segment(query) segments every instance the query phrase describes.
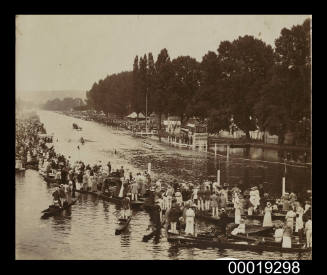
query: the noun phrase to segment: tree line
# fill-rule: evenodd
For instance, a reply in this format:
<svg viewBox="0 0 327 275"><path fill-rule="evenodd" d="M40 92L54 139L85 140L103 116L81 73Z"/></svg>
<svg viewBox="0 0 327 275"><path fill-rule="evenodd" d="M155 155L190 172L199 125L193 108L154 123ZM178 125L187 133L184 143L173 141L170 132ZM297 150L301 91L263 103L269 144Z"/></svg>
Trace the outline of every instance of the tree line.
<svg viewBox="0 0 327 275"><path fill-rule="evenodd" d="M221 130L229 129L232 123L246 133L246 137L250 138L250 131L258 129L278 135L280 143L283 143L285 133L289 131L295 133L296 140L310 144L311 120L311 30L310 19L306 19L303 24L294 26L290 29L283 28L273 47L260 40L248 35L238 38L233 41L222 41L216 52L210 51L204 55L201 62L189 56L179 56L171 61L167 49L162 49L155 61L151 52L140 57L136 56L134 60L133 71L110 75L96 83L92 87L87 93L87 104L97 110L102 110L107 113L126 115L132 111L145 112L147 98L148 114L154 112L158 115L177 115L181 117L182 122L194 116L208 123L208 132L217 133Z"/></svg>

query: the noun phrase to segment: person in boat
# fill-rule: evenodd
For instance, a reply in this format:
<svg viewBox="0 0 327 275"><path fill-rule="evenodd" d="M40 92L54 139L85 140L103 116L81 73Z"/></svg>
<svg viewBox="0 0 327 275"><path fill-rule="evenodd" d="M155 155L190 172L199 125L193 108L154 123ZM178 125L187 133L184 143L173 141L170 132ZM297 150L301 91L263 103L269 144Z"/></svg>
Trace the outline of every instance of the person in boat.
<svg viewBox="0 0 327 275"><path fill-rule="evenodd" d="M94 179L94 171L92 170L90 170L88 180L87 189L89 192L92 188L93 183Z"/></svg>
<svg viewBox="0 0 327 275"><path fill-rule="evenodd" d="M132 200L138 200L138 185L136 181L133 181L131 185L131 192Z"/></svg>
<svg viewBox="0 0 327 275"><path fill-rule="evenodd" d="M91 192L97 192L97 184L98 178L96 174L97 173L93 173L93 178L91 180L92 185L91 188Z"/></svg>
<svg viewBox="0 0 327 275"><path fill-rule="evenodd" d="M308 248L312 247L312 223L311 216L308 216L308 219L305 224L305 228L304 231L305 229L306 241L306 247Z"/></svg>
<svg viewBox="0 0 327 275"><path fill-rule="evenodd" d="M225 210L225 208L221 208L219 216L220 218L220 222L222 234L225 235L227 234L227 230L226 229L229 222L229 218Z"/></svg>
<svg viewBox="0 0 327 275"><path fill-rule="evenodd" d="M292 233L293 233L294 225L294 218L296 217L296 213L294 212L292 208L287 212L287 213L285 217L286 222L287 226L291 228Z"/></svg>
<svg viewBox="0 0 327 275"><path fill-rule="evenodd" d="M122 210L123 208L122 214L122 218L127 219L129 219L127 218L131 215L130 212L130 199L128 197L124 197L122 200Z"/></svg>
<svg viewBox="0 0 327 275"><path fill-rule="evenodd" d="M263 223L263 227L271 227L273 226L272 221L272 217L271 215L272 211L272 207L270 202L267 202L266 206L264 210L265 214L264 215Z"/></svg>
<svg viewBox="0 0 327 275"><path fill-rule="evenodd" d="M77 181L77 190L83 190L83 172L81 171L79 171L76 177Z"/></svg>
<svg viewBox="0 0 327 275"><path fill-rule="evenodd" d="M110 161L107 163L108 172L109 176L111 172L111 167L112 169Z"/></svg>
<svg viewBox="0 0 327 275"><path fill-rule="evenodd" d="M304 209L302 207L300 202L297 202L296 209L295 227L295 231L298 235L299 239L299 242L302 242L303 240L303 232L304 226L303 219Z"/></svg>
<svg viewBox="0 0 327 275"><path fill-rule="evenodd" d="M245 229L246 229L245 221L244 219L240 219L240 223L239 223L238 227L234 228L232 232L230 233L233 235L241 234L245 234L246 233Z"/></svg>
<svg viewBox="0 0 327 275"><path fill-rule="evenodd" d="M278 224L277 223L276 228L274 232L274 235L273 236L276 243L282 243L284 230L283 227L283 225L282 224Z"/></svg>
<svg viewBox="0 0 327 275"><path fill-rule="evenodd" d="M72 196L72 181L69 181L69 184L65 187L66 199L69 205L71 203L72 199L71 200Z"/></svg>
<svg viewBox="0 0 327 275"><path fill-rule="evenodd" d="M181 206L183 201L182 196L182 195L179 188L177 188L177 190L174 195L176 200L176 203L180 206Z"/></svg>
<svg viewBox="0 0 327 275"><path fill-rule="evenodd" d="M167 209L170 209L172 206L173 197L174 191L173 187L169 185L167 191Z"/></svg>
<svg viewBox="0 0 327 275"><path fill-rule="evenodd" d="M311 202L308 200L306 200L305 203L303 216L307 215L307 213L310 214L311 212Z"/></svg>
<svg viewBox="0 0 327 275"><path fill-rule="evenodd" d="M241 204L239 199L238 194L236 191L234 194L234 200L233 198L235 213L235 221L234 219L235 224L240 224L241 216Z"/></svg>
<svg viewBox="0 0 327 275"><path fill-rule="evenodd" d="M172 206L168 213L168 218L170 222L171 229L171 233L178 234L177 227L177 223L182 214L180 207L178 205L174 199Z"/></svg>
<svg viewBox="0 0 327 275"><path fill-rule="evenodd" d="M219 194L218 202L219 202L218 208L220 209L224 208L225 209L227 205L227 197L226 199L225 194L226 193L222 192L217 193Z"/></svg>
<svg viewBox="0 0 327 275"><path fill-rule="evenodd" d="M211 193L209 184L205 185L203 186L205 186L204 189L205 187L204 194L204 209L205 211L209 211L210 209L210 201Z"/></svg>
<svg viewBox="0 0 327 275"><path fill-rule="evenodd" d="M218 205L219 207L218 202L219 204L218 199L217 192L214 192L211 196L211 203L212 213L212 217L217 217L219 216L218 209Z"/></svg>
<svg viewBox="0 0 327 275"><path fill-rule="evenodd" d="M197 193L198 197L198 208L200 211L204 211L205 210L204 203L204 193L203 186L204 185L200 184L199 189Z"/></svg>
<svg viewBox="0 0 327 275"><path fill-rule="evenodd" d="M68 173L65 167L64 166L61 170L61 183L63 184L67 184L67 177Z"/></svg>
<svg viewBox="0 0 327 275"><path fill-rule="evenodd" d="M59 193L61 201L62 201L62 205L63 207L67 204L66 195L65 189L63 184L61 184L59 189Z"/></svg>
<svg viewBox="0 0 327 275"><path fill-rule="evenodd" d="M258 188L255 186L251 188L250 195L250 200L253 206L254 210L255 213L260 204L260 197Z"/></svg>
<svg viewBox="0 0 327 275"><path fill-rule="evenodd" d="M193 206L195 206L195 204L193 204L186 207L187 209L185 213L185 221L186 225L185 230L185 234L194 235L194 228L195 214L195 210L194 212Z"/></svg>
<svg viewBox="0 0 327 275"><path fill-rule="evenodd" d="M120 177L123 178L124 178L124 170L122 165L119 171Z"/></svg>
<svg viewBox="0 0 327 275"><path fill-rule="evenodd" d="M292 246L292 236L293 228L289 225L291 224L286 223L284 227L283 233L282 246L284 248L291 248Z"/></svg>
<svg viewBox="0 0 327 275"><path fill-rule="evenodd" d="M192 194L191 198L193 203L194 204L198 205L198 191L199 191L198 187L195 187L194 189L193 187Z"/></svg>
<svg viewBox="0 0 327 275"><path fill-rule="evenodd" d="M87 191L88 185L88 170L86 170L83 174L83 185L82 187L83 191Z"/></svg>
<svg viewBox="0 0 327 275"><path fill-rule="evenodd" d="M62 205L60 197L59 188L57 187L56 186L55 190L52 195L53 197L53 202L55 207L62 207Z"/></svg>

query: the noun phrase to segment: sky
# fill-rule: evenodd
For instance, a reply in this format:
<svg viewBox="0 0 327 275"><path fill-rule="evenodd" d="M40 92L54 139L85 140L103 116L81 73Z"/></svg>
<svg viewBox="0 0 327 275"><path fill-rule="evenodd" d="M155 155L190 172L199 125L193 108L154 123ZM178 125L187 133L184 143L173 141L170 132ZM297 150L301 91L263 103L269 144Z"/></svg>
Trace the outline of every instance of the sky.
<svg viewBox="0 0 327 275"><path fill-rule="evenodd" d="M18 15L16 19L16 92L67 90L87 91L92 88L93 83L103 79L108 75L133 70L133 62L136 55L141 56L152 51L155 61L161 49L166 48L172 60L181 55L188 55L200 61L208 51L217 51L220 42L226 40L232 41L240 36L251 35L273 46L275 39L279 37L282 27L290 28L294 25L301 24L310 15Z"/></svg>

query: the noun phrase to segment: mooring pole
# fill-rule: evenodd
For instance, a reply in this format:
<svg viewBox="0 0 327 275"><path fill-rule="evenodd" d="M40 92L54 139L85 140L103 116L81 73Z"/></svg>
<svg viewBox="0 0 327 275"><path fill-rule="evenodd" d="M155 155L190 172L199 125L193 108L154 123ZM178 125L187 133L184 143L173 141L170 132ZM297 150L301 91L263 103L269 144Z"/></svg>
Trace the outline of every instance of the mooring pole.
<svg viewBox="0 0 327 275"><path fill-rule="evenodd" d="M219 159L218 165L217 176L217 181L219 187L220 185L220 161Z"/></svg>
<svg viewBox="0 0 327 275"><path fill-rule="evenodd" d="M286 162L284 162L284 175L282 179L282 196L284 196L286 192Z"/></svg>

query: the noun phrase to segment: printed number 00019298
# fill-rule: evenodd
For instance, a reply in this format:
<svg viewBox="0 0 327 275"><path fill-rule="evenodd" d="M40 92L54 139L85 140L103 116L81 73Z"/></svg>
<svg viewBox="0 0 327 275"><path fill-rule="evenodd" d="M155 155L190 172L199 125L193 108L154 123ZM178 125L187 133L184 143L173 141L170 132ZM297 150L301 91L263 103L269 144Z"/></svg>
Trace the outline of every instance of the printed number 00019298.
<svg viewBox="0 0 327 275"><path fill-rule="evenodd" d="M237 262L231 261L228 266L229 274L251 274L255 273L264 274L296 274L300 273L300 266L299 262L295 261L291 262L285 261L286 262L274 261L275 262L267 261L260 261L256 263L251 261L246 262L240 261Z"/></svg>

